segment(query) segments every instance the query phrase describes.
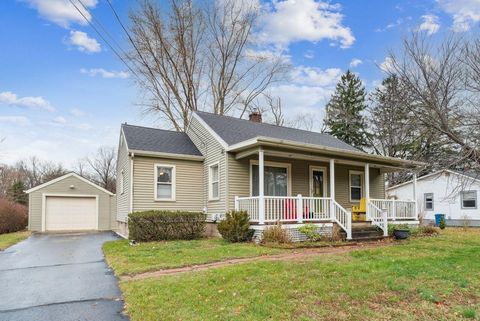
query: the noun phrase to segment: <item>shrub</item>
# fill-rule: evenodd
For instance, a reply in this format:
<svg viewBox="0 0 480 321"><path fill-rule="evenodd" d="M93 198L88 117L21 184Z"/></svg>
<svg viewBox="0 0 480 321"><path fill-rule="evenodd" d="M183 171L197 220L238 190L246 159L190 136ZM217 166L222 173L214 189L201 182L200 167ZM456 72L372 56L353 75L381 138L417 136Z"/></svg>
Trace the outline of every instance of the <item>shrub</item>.
<svg viewBox="0 0 480 321"><path fill-rule="evenodd" d="M438 229L434 226L430 225L425 225L427 226L422 226L418 228L419 234L428 235L438 234L439 233Z"/></svg>
<svg viewBox="0 0 480 321"><path fill-rule="evenodd" d="M311 241L315 242L321 240L322 236L319 232L318 234L318 226L310 223L302 226L298 229L299 231L300 232L306 236L309 241Z"/></svg>
<svg viewBox="0 0 480 321"><path fill-rule="evenodd" d="M27 227L28 221L28 209L26 206L4 199L0 199L0 234L6 233L10 233L19 231L23 230Z"/></svg>
<svg viewBox="0 0 480 321"><path fill-rule="evenodd" d="M197 239L202 237L205 229L205 214L198 212L170 211L164 211L153 210L147 211L130 213L128 217L129 238L138 241L146 241L173 240L179 239L186 240Z"/></svg>
<svg viewBox="0 0 480 321"><path fill-rule="evenodd" d="M275 243L282 244L291 243L291 241L290 237L285 229L283 229L281 223L277 223L277 224L268 227L263 231L262 242L263 243Z"/></svg>
<svg viewBox="0 0 480 321"><path fill-rule="evenodd" d="M442 216L440 220L439 226L441 230L445 229L446 226L445 222L445 218Z"/></svg>
<svg viewBox="0 0 480 321"><path fill-rule="evenodd" d="M226 214L225 219L219 222L217 226L217 229L224 239L230 242L243 242L250 241L254 233L254 230L250 229L250 220L247 211L231 211Z"/></svg>

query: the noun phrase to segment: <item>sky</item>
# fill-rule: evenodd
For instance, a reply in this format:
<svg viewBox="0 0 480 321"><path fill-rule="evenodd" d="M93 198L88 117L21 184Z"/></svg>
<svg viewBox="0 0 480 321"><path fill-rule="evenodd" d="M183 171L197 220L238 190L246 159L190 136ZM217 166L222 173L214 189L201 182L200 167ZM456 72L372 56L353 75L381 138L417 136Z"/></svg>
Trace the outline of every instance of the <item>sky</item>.
<svg viewBox="0 0 480 321"><path fill-rule="evenodd" d="M0 5L0 138L0 163L12 164L19 160L34 156L42 160L59 162L71 167L78 159L93 154L100 146L117 146L121 123L167 128L170 126L161 122L153 115L145 115L140 105L143 97L125 66L94 31L68 0L1 0ZM305 0L259 0L264 12L259 20L255 36L259 45L281 51L292 67L287 81L271 88L272 94L281 97L287 119L299 115L308 115L314 120L315 128L320 127L326 104L341 74L350 69L359 75L368 91L377 86L385 75L381 69L389 63L386 58L391 50L398 50L402 38L417 30L437 39L441 39L451 33L470 34L478 32L480 17L480 0L355 0L327 1ZM106 0L81 0L87 8L86 18L98 20L122 48L128 48L128 43ZM111 0L121 19L128 26L128 12L136 8L136 1Z"/></svg>

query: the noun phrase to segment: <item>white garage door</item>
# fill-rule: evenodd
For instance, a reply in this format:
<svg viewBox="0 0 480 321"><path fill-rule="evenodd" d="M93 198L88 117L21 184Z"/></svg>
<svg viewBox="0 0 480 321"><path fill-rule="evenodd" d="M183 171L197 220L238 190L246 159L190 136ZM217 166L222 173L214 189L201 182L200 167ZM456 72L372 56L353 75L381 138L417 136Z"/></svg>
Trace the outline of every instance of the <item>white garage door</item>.
<svg viewBox="0 0 480 321"><path fill-rule="evenodd" d="M92 197L46 197L45 216L46 231L71 230L92 230L97 228L97 211L96 198Z"/></svg>

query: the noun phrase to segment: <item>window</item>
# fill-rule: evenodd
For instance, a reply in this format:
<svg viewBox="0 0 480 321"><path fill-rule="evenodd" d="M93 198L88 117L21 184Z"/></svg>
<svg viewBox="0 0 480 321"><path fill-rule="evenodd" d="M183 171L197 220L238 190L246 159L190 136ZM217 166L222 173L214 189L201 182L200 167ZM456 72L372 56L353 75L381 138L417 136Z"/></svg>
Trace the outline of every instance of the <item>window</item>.
<svg viewBox="0 0 480 321"><path fill-rule="evenodd" d="M353 202L358 202L361 200L363 193L363 172L354 171L350 171L349 173L350 189L350 201Z"/></svg>
<svg viewBox="0 0 480 321"><path fill-rule="evenodd" d="M157 164L155 167L155 200L160 200L175 201L175 166L171 165L163 165Z"/></svg>
<svg viewBox="0 0 480 321"><path fill-rule="evenodd" d="M432 193L425 193L424 196L424 206L425 210L430 211L434 210L434 194Z"/></svg>
<svg viewBox="0 0 480 321"><path fill-rule="evenodd" d="M462 208L465 209L476 209L477 207L477 196L476 191L463 191L461 192L461 196Z"/></svg>
<svg viewBox="0 0 480 321"><path fill-rule="evenodd" d="M266 162L266 165L264 167L264 196L285 196L289 195L289 184L288 180L289 172L289 164L282 165L274 163ZM258 164L252 164L251 167L251 192L252 196L259 196L259 168Z"/></svg>
<svg viewBox="0 0 480 321"><path fill-rule="evenodd" d="M119 184L120 188L120 194L123 194L124 192L124 170L122 169L121 171Z"/></svg>
<svg viewBox="0 0 480 321"><path fill-rule="evenodd" d="M209 166L209 199L212 200L218 200L219 198L219 164L217 163Z"/></svg>

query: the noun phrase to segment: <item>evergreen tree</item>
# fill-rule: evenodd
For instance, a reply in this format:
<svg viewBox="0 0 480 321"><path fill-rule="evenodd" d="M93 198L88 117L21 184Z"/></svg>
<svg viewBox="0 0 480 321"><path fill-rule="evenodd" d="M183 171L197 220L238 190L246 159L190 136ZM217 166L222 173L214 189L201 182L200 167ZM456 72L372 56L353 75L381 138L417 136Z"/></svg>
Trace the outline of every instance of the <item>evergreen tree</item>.
<svg viewBox="0 0 480 321"><path fill-rule="evenodd" d="M360 78L348 70L341 78L337 85L335 91L327 105L326 112L326 117L324 123L330 134L351 145L362 150L369 146L368 135L365 119L363 113L367 107L365 102L366 92Z"/></svg>
<svg viewBox="0 0 480 321"><path fill-rule="evenodd" d="M7 198L12 201L18 203L25 205L27 205L28 201L28 195L23 191L26 189L25 184L21 181L17 181L8 189L7 194Z"/></svg>

